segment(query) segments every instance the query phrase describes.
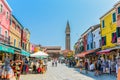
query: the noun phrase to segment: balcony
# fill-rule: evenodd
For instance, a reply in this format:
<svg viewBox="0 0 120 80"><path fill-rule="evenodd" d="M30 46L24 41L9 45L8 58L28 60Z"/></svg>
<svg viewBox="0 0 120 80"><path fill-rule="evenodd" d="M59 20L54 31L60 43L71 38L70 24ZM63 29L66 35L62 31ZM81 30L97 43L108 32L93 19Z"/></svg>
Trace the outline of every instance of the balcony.
<svg viewBox="0 0 120 80"><path fill-rule="evenodd" d="M5 36L1 34L0 35L0 41L1 43L10 44L10 38Z"/></svg>

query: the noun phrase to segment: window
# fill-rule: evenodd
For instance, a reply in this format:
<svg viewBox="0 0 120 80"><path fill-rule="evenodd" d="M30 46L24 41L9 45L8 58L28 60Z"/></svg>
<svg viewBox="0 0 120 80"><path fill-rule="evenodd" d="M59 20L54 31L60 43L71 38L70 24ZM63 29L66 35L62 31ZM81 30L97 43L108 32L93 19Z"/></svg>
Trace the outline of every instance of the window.
<svg viewBox="0 0 120 80"><path fill-rule="evenodd" d="M91 50L93 48L93 44L91 42Z"/></svg>
<svg viewBox="0 0 120 80"><path fill-rule="evenodd" d="M117 27L117 31L116 34L117 32L117 37L120 37L120 27Z"/></svg>
<svg viewBox="0 0 120 80"><path fill-rule="evenodd" d="M114 33L112 33L112 43L116 43L117 41L117 39L116 32Z"/></svg>
<svg viewBox="0 0 120 80"><path fill-rule="evenodd" d="M5 37L8 37L8 33L9 32L5 31Z"/></svg>
<svg viewBox="0 0 120 80"><path fill-rule="evenodd" d="M10 25L12 25L12 18L10 18Z"/></svg>
<svg viewBox="0 0 120 80"><path fill-rule="evenodd" d="M87 50L89 50L89 44L87 44Z"/></svg>
<svg viewBox="0 0 120 80"><path fill-rule="evenodd" d="M14 46L16 46L16 39L14 39Z"/></svg>
<svg viewBox="0 0 120 80"><path fill-rule="evenodd" d="M0 14L3 10L3 6L4 5L0 4Z"/></svg>
<svg viewBox="0 0 120 80"><path fill-rule="evenodd" d="M106 36L104 37L102 37L102 46L106 45Z"/></svg>
<svg viewBox="0 0 120 80"><path fill-rule="evenodd" d="M2 28L0 26L0 34L2 34Z"/></svg>
<svg viewBox="0 0 120 80"><path fill-rule="evenodd" d="M113 13L112 16L112 21L115 22L116 22L116 13Z"/></svg>
<svg viewBox="0 0 120 80"><path fill-rule="evenodd" d="M19 40L18 44L18 48L20 48L21 44Z"/></svg>
<svg viewBox="0 0 120 80"><path fill-rule="evenodd" d="M101 38L99 41L99 47L103 46L102 45L101 42Z"/></svg>
<svg viewBox="0 0 120 80"><path fill-rule="evenodd" d="M8 17L9 13L7 11L6 15L6 19L8 19Z"/></svg>
<svg viewBox="0 0 120 80"><path fill-rule="evenodd" d="M94 48L96 48L96 43L94 41Z"/></svg>
<svg viewBox="0 0 120 80"><path fill-rule="evenodd" d="M15 31L17 29L17 25L15 25Z"/></svg>
<svg viewBox="0 0 120 80"><path fill-rule="evenodd" d="M120 7L118 7L118 14L120 14Z"/></svg>
<svg viewBox="0 0 120 80"><path fill-rule="evenodd" d="M100 30L99 33L100 35Z"/></svg>
<svg viewBox="0 0 120 80"><path fill-rule="evenodd" d="M9 45L11 41L11 37L9 35Z"/></svg>
<svg viewBox="0 0 120 80"><path fill-rule="evenodd" d="M106 21L102 20L102 28L106 27L105 26L105 22Z"/></svg>

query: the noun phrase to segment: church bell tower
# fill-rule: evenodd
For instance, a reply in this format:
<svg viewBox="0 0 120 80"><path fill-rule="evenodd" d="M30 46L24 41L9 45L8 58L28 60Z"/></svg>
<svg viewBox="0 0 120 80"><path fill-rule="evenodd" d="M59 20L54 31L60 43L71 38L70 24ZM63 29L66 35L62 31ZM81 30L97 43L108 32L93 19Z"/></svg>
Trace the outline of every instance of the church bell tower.
<svg viewBox="0 0 120 80"><path fill-rule="evenodd" d="M66 39L65 41L67 42L65 42L66 50L70 50L70 28L69 21L67 21L66 30L65 29Z"/></svg>

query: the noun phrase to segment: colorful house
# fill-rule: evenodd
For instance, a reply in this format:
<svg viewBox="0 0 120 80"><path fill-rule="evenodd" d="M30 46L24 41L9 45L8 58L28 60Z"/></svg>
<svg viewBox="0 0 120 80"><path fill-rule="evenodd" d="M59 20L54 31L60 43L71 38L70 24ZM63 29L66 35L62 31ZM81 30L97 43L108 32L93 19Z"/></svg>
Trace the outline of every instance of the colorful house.
<svg viewBox="0 0 120 80"><path fill-rule="evenodd" d="M2 42L8 44L9 44L9 33L10 23L11 9L7 2L5 1L7 0L0 0L0 42Z"/></svg>
<svg viewBox="0 0 120 80"><path fill-rule="evenodd" d="M120 1L113 7L115 7L116 15L117 22L116 20L117 27L117 31L116 29L117 33L117 45L120 45Z"/></svg>
<svg viewBox="0 0 120 80"><path fill-rule="evenodd" d="M101 37L100 24L92 26L95 28L92 30L93 38L93 49L97 49L101 48Z"/></svg>
<svg viewBox="0 0 120 80"><path fill-rule="evenodd" d="M21 41L22 49L25 50L26 50L27 42L27 33L25 28L22 29L21 37Z"/></svg>
<svg viewBox="0 0 120 80"><path fill-rule="evenodd" d="M94 27L90 27L87 31L87 50L92 50L93 48L93 41L92 28Z"/></svg>
<svg viewBox="0 0 120 80"><path fill-rule="evenodd" d="M103 50L115 47L117 42L116 28L117 27L116 20L116 12L115 8L113 8L110 10L100 18L100 22L101 26L100 28L101 30L102 44L102 50Z"/></svg>
<svg viewBox="0 0 120 80"><path fill-rule="evenodd" d="M4 60L4 57L5 53L10 53L14 54L14 50L9 46L10 42L9 43L10 39L9 41L9 35L10 23L11 9L6 0L0 0L0 60Z"/></svg>
<svg viewBox="0 0 120 80"><path fill-rule="evenodd" d="M21 32L23 28L23 27L14 15L12 15L11 18L10 31L10 45L16 47L16 48L20 48L21 50Z"/></svg>
<svg viewBox="0 0 120 80"><path fill-rule="evenodd" d="M26 29L26 36L27 34L26 39L26 51L29 52L30 52L30 32L26 27L25 31Z"/></svg>

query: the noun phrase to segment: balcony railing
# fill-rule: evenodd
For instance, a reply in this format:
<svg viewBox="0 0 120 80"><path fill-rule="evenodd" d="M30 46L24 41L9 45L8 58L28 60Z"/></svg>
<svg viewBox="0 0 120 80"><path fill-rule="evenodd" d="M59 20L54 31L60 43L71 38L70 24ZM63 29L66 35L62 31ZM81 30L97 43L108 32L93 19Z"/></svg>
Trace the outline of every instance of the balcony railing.
<svg viewBox="0 0 120 80"><path fill-rule="evenodd" d="M10 44L10 38L5 36L1 34L0 35L0 42L8 44Z"/></svg>

